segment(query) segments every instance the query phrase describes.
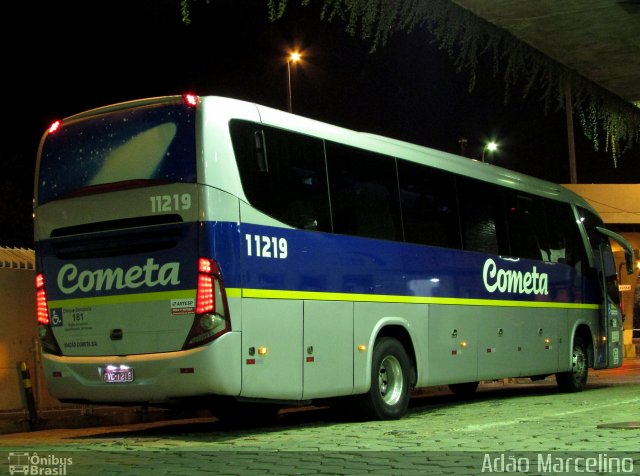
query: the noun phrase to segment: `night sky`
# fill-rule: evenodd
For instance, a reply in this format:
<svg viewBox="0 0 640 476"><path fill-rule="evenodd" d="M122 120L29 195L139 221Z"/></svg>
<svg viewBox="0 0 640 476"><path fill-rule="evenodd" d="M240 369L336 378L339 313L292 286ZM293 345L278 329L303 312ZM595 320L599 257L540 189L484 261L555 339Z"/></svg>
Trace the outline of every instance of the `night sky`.
<svg viewBox="0 0 640 476"><path fill-rule="evenodd" d="M459 137L468 138L467 156L479 158L484 142L494 138L500 145L499 153L487 158L496 164L560 183L569 181L565 112L552 110L545 115L538 91L523 100L517 87L506 104L502 78L492 76L492 65L481 63L475 91L468 92L469 73L455 71L452 60L433 43L433 38L424 29L393 36L388 45L371 54L369 42L345 33L345 24L339 20L329 23L319 20L319 0L309 7L301 7L298 0L291 0L285 18L274 23L268 21L266 0L198 0L192 8L192 25L183 24L178 0L87 0L58 2L9 2L3 9L4 91L9 106L4 115L3 146L0 150L0 246L32 247L31 207L34 163L40 136L52 121L94 107L138 98L194 92L198 94L227 96L256 102L276 108L286 109L286 54L296 46L303 52L303 62L292 67L293 113L361 131L372 132L460 154ZM595 153L576 124L578 182L640 183L640 146L622 156L616 169L611 158L604 152Z"/></svg>

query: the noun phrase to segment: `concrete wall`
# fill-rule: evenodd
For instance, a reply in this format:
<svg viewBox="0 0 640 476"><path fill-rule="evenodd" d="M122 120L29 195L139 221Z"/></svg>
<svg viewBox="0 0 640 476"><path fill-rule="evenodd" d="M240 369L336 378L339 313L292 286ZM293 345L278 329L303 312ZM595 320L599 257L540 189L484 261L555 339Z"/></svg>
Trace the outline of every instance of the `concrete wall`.
<svg viewBox="0 0 640 476"><path fill-rule="evenodd" d="M598 212L606 224L640 224L640 185L636 184L564 184L563 186L575 192L589 202Z"/></svg>
<svg viewBox="0 0 640 476"><path fill-rule="evenodd" d="M0 327L1 331L0 336L0 410L10 410L23 408L22 391L22 383L20 378L19 363L25 360L32 369L35 362L34 348L36 333L36 325L34 317L35 304L34 287L35 271L29 270L0 268Z"/></svg>
<svg viewBox="0 0 640 476"><path fill-rule="evenodd" d="M62 405L48 394L42 373L38 352L37 327L35 316L35 271L31 269L0 268L0 411L16 410L25 408L23 385L20 373L20 362L25 361L28 366L38 409L56 407Z"/></svg>

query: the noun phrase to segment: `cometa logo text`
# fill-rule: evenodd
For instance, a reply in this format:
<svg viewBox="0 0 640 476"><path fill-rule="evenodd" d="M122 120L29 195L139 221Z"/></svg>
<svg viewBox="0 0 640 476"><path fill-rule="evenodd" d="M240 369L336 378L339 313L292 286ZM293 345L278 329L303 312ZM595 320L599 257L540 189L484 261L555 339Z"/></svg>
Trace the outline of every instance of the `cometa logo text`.
<svg viewBox="0 0 640 476"><path fill-rule="evenodd" d="M506 293L548 295L548 273L538 273L535 265L531 271L524 272L515 270L497 268L499 267L493 259L489 258L484 263L482 276L484 285L487 291L491 293L497 292Z"/></svg>
<svg viewBox="0 0 640 476"><path fill-rule="evenodd" d="M79 291L86 293L97 291L103 291L127 289L134 289L143 286L152 287L159 286L176 285L180 284L179 273L180 262L171 262L160 265L155 263L153 258L149 258L144 265L140 266L135 265L127 269L119 268L121 267L81 271L73 264L66 264L60 268L57 278L57 285L62 293L69 294Z"/></svg>

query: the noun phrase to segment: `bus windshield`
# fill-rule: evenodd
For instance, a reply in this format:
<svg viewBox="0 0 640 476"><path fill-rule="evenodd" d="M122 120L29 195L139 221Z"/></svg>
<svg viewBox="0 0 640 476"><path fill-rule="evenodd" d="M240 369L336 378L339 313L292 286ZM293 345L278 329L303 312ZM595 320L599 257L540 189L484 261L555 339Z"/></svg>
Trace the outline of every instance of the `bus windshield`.
<svg viewBox="0 0 640 476"><path fill-rule="evenodd" d="M48 134L42 146L38 180L38 203L42 204L53 200L91 191L101 191L105 185L126 182L133 183L196 182L195 149L195 109L179 101L179 103L162 103L108 112L70 121L54 132Z"/></svg>

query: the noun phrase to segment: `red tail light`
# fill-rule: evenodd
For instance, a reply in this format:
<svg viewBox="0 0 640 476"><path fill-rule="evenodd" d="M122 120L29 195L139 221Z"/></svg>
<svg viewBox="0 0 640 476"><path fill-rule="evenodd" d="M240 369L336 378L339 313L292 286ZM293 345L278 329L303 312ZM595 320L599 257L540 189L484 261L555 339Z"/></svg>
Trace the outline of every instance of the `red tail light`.
<svg viewBox="0 0 640 476"><path fill-rule="evenodd" d="M206 344L230 330L227 301L219 267L216 261L206 258L199 258L198 263L197 292L196 299L196 311L192 327L183 348L190 348Z"/></svg>
<svg viewBox="0 0 640 476"><path fill-rule="evenodd" d="M215 309L214 281L213 272L213 263L210 259L200 258L198 264L198 282L196 306L196 314L201 314L214 311Z"/></svg>
<svg viewBox="0 0 640 476"><path fill-rule="evenodd" d="M44 287L44 277L42 273L41 273L36 276L36 313L37 321L41 324L48 325L50 322L48 306L45 288Z"/></svg>
<svg viewBox="0 0 640 476"><path fill-rule="evenodd" d="M42 273L38 273L35 280L36 290L36 316L38 324L38 333L43 351L52 354L61 355L60 348L52 332L48 303L45 288L45 280Z"/></svg>

